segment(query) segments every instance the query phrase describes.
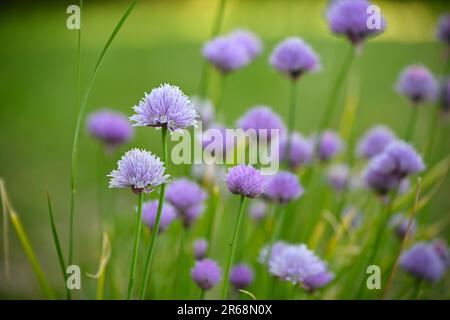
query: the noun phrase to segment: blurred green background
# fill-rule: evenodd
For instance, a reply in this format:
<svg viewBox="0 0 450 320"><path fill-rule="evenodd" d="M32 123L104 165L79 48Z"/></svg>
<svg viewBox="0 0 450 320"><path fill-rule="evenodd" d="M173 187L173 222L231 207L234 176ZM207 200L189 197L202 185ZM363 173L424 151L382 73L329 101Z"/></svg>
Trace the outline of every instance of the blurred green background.
<svg viewBox="0 0 450 320"><path fill-rule="evenodd" d="M57 222L65 250L69 211L70 155L77 111L76 100L76 56L77 32L66 28L66 9L70 1L54 3L21 2L1 7L0 18L0 106L0 176L4 178L13 204L21 218L46 272L54 284L61 280L51 235L46 202L46 191L51 192ZM189 96L197 93L202 59L200 52L202 44L209 36L217 0L139 1L114 41L101 66L88 102L87 112L107 106L130 115L132 106L155 86L165 82L177 85ZM227 124L231 126L246 109L256 104L269 104L285 118L289 88L286 80L268 65L268 55L277 42L290 35L302 36L320 54L323 69L319 73L306 76L301 81L297 129L307 134L314 130L323 109L325 98L347 47L346 40L331 35L324 19L325 1L252 0L229 0L224 17L222 31L226 32L238 27L245 27L260 35L264 43L264 53L251 65L231 75L225 96L224 108ZM387 33L368 42L356 65L360 78L360 109L355 128L358 135L374 124L385 123L401 134L411 107L395 93L393 87L399 72L410 63L422 63L439 75L444 67L444 47L435 40L435 27L439 14L450 10L449 1L390 1L375 1L381 8L388 22ZM96 270L101 245L98 222L98 160L102 155L98 144L89 137L83 125L80 143L78 169L78 191L76 207L76 262L92 273ZM102 48L129 1L85 1L82 26L82 80L84 85ZM3 259L0 268L0 298L41 298L36 281L15 236L11 233L11 276L9 282L4 278ZM448 181L433 201L427 221L432 221L450 213L449 186ZM132 144L160 153L159 135L154 130L138 129ZM428 135L431 111L429 106L422 109L414 138L415 145L420 149ZM118 215L127 218L135 198L124 190L115 190L110 192L115 199ZM102 160L100 175L106 174L127 145L110 160ZM212 78L210 97L214 99L217 92L216 79ZM339 121L337 116L333 124L336 129Z"/></svg>

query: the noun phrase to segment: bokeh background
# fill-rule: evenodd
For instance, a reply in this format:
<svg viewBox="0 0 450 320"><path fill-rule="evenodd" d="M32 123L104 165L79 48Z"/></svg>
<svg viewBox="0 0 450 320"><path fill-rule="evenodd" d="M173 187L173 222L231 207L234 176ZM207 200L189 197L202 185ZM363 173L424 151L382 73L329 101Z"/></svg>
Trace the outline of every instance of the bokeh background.
<svg viewBox="0 0 450 320"><path fill-rule="evenodd" d="M77 32L66 28L66 8L73 2L64 0L56 2L10 2L0 8L0 147L0 176L4 178L12 202L21 218L46 273L53 284L60 283L61 279L51 235L45 192L50 191L63 248L67 248L70 180L70 155L77 111L76 98L76 62ZM87 113L104 106L132 115L131 107L147 92L157 85L166 82L180 86L187 95L197 94L202 60L200 52L203 42L209 37L217 0L147 1L140 0L107 53L96 78L87 106ZM326 1L272 0L230 0L227 5L221 32L226 32L238 27L246 27L261 36L265 48L264 53L251 65L231 75L224 99L227 126L231 126L246 109L256 104L267 104L286 117L289 88L285 79L268 65L268 55L277 42L290 35L302 36L319 53L322 63L322 70L301 80L297 129L308 135L314 130L323 109L326 95L347 49L347 42L331 34L324 19ZM444 67L444 47L436 41L435 27L439 14L450 10L449 1L390 1L375 1L382 9L388 23L387 31L381 36L368 42L356 66L360 75L360 110L354 127L358 135L377 122L387 124L400 134L411 108L404 99L396 94L393 87L400 71L410 63L422 63L439 76ZM97 195L107 188L106 173L110 170L121 153L131 146L140 146L160 154L159 133L152 130L135 130L135 139L111 158L105 158L99 145L89 137L83 125L80 143L78 169L78 191L76 207L76 246L75 261L87 272L96 272L101 246L101 234L99 230L99 203ZM82 26L82 83L85 84L102 47L130 1L85 1ZM0 298L38 298L42 297L33 273L12 230L10 236L10 254L11 276L6 280L2 255L0 269ZM115 190L109 192L115 203L111 212L126 229L132 230L134 221L129 217L135 198L124 190ZM426 216L418 216L425 224L450 214L450 190L448 180L433 200ZM427 140L432 112L425 108L421 111L413 141L419 146ZM124 288L132 240L124 238L123 258L123 278L118 285ZM95 286L95 281L83 277L84 290L74 296L81 298L91 298L89 288ZM162 240L157 254L170 254L174 243ZM217 79L213 77L209 93L213 100L217 94ZM448 298L449 290L441 290L437 298ZM334 127L338 129L340 112L335 112ZM440 236L449 239L448 227ZM156 273L165 266L156 263ZM175 235L179 230L178 226L169 231ZM234 203L224 211L234 210ZM172 173L180 169L171 166Z"/></svg>

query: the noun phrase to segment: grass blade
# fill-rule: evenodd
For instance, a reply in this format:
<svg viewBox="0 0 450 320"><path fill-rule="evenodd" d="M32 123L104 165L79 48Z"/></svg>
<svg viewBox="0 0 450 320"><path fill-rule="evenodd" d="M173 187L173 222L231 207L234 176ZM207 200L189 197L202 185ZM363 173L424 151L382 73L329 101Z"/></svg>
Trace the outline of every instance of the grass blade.
<svg viewBox="0 0 450 320"><path fill-rule="evenodd" d="M3 244L4 258L4 262L5 276L6 280L9 280L10 273L9 252L9 231L8 222L7 205L6 203L7 199L3 180L0 177L0 196L2 203L3 226Z"/></svg>
<svg viewBox="0 0 450 320"><path fill-rule="evenodd" d="M107 51L114 39L136 4L137 0L134 0L122 16L107 41L96 63L92 73L89 78L87 86L80 103L77 119L72 148L71 183L70 217L69 246L69 264L71 264L73 255L73 231L74 209L76 190L76 167L78 146L79 134L88 98L97 73L102 61ZM80 52L81 42L81 33L80 28L79 34L78 52ZM82 7L82 1L80 1L80 7ZM80 59L78 57L78 64L80 63ZM79 71L79 65L78 67L78 73Z"/></svg>

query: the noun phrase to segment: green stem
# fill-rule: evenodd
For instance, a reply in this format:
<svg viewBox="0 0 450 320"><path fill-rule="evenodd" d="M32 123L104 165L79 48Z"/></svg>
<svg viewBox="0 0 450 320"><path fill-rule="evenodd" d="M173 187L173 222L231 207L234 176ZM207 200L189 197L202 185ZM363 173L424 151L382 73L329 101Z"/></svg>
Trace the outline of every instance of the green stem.
<svg viewBox="0 0 450 320"><path fill-rule="evenodd" d="M416 279L415 281L415 285L411 300L419 300L419 297L421 288L423 281L420 279Z"/></svg>
<svg viewBox="0 0 450 320"><path fill-rule="evenodd" d="M230 270L234 260L236 244L242 219L244 203L245 203L245 196L241 195L239 208L235 223L232 240L230 244L230 250L225 271L224 276L224 282L222 290L221 299L224 300L226 299L228 292L229 282L229 278Z"/></svg>
<svg viewBox="0 0 450 320"><path fill-rule="evenodd" d="M204 300L205 296L205 291L206 290L200 289L200 293L199 300Z"/></svg>
<svg viewBox="0 0 450 320"><path fill-rule="evenodd" d="M147 291L149 273L151 266L154 254L160 224L162 209L165 197L165 190L166 184L162 184L160 190L160 194L158 207L156 219L154 227L152 231L151 240L146 259L145 263L143 279L139 296L140 299L145 299L146 289ZM167 169L168 164L167 159L168 151L167 142L167 138L168 132L167 127L162 127L162 147L163 151L162 156L162 160L165 164Z"/></svg>
<svg viewBox="0 0 450 320"><path fill-rule="evenodd" d="M413 135L414 130L416 125L419 109L418 106L413 105L411 110L410 115L406 128L404 139L406 141L410 141Z"/></svg>
<svg viewBox="0 0 450 320"><path fill-rule="evenodd" d="M332 117L335 104L338 99L341 89L344 83L354 57L355 51L353 47L350 47L348 54L342 65L341 69L339 71L335 81L332 87L331 92L326 101L325 108L322 115L318 128L318 132L322 131L325 128L329 126Z"/></svg>
<svg viewBox="0 0 450 320"><path fill-rule="evenodd" d="M291 149L291 142L292 136L291 136L295 127L296 110L297 100L298 82L295 80L291 80L291 89L290 102L288 114L288 140L286 153L285 158L287 166L289 166L290 157Z"/></svg>
<svg viewBox="0 0 450 320"><path fill-rule="evenodd" d="M178 282L180 272L182 271L180 269L183 264L184 244L185 246L186 241L186 237L187 231L183 225L182 228L180 232L179 239L178 251L175 262L176 266L175 269L175 273L173 279L173 283L171 289L171 291L175 293L175 295L178 295L178 286L179 280ZM177 296L175 297L168 297L171 298L180 298Z"/></svg>
<svg viewBox="0 0 450 320"><path fill-rule="evenodd" d="M131 299L131 297L134 285L135 279L136 267L139 248L139 243L142 226L142 215L143 195L142 191L138 196L138 205L136 221L136 225L135 236L133 246L132 260L131 263L129 279L127 295L127 300Z"/></svg>
<svg viewBox="0 0 450 320"><path fill-rule="evenodd" d="M219 201L219 191L217 186L214 185L212 186L209 209L208 211L209 215L209 219L207 227L207 231L206 238L208 242L208 247L207 254L211 253L214 235L214 231L215 219L217 212Z"/></svg>

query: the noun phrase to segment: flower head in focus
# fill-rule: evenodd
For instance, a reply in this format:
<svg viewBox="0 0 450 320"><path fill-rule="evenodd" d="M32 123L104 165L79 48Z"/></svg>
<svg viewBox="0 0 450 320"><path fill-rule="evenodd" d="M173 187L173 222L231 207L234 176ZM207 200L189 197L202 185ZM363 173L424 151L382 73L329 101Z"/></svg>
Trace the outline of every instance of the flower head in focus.
<svg viewBox="0 0 450 320"><path fill-rule="evenodd" d="M242 165L244 164L231 167L226 175L226 180L227 186L230 192L234 194L240 195L251 198L255 198L264 192L265 186L265 179L261 172L250 165Z"/></svg>

